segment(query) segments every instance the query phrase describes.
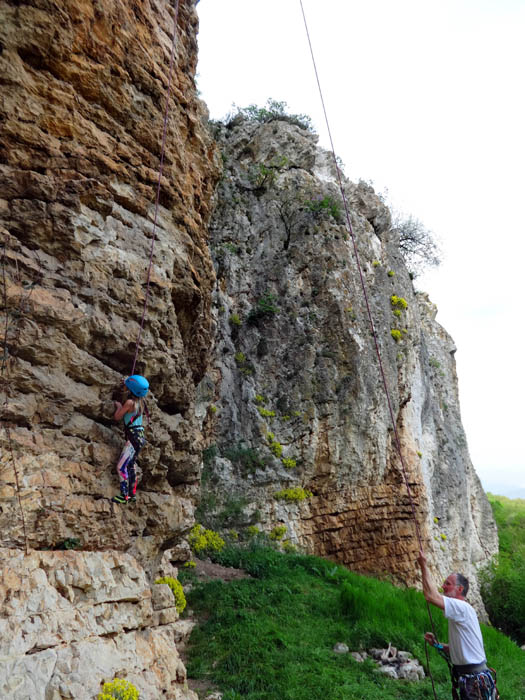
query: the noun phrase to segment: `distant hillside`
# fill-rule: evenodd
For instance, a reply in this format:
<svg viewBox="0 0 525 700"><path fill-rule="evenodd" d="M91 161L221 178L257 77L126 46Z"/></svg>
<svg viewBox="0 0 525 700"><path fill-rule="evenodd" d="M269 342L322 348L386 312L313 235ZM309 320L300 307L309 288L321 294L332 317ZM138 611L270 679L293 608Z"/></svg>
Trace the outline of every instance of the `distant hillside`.
<svg viewBox="0 0 525 700"><path fill-rule="evenodd" d="M485 490L491 494L495 494L497 499L497 494L512 499L525 499L525 487L521 487L507 484L508 483L503 484L496 482L484 482L483 483Z"/></svg>
<svg viewBox="0 0 525 700"><path fill-rule="evenodd" d="M488 494L497 524L500 552L482 574L482 594L492 623L521 644L525 644L525 499L514 499Z"/></svg>

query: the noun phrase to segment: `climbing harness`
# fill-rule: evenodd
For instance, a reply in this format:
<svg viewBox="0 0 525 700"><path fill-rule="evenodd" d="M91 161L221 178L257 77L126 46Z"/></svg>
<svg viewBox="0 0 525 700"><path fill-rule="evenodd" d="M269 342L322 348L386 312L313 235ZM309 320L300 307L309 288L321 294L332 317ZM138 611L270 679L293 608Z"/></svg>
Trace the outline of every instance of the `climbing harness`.
<svg viewBox="0 0 525 700"><path fill-rule="evenodd" d="M451 678L453 700L493 700L499 700L500 696L497 687L497 675L495 670L487 666L484 662L480 664L471 664L463 666L456 666L451 663L450 657L444 649L443 645L437 643L432 645L444 659L448 665ZM429 662L427 647L428 642L426 641L425 649L427 657L427 666Z"/></svg>
<svg viewBox="0 0 525 700"><path fill-rule="evenodd" d="M179 0L176 0L174 15L174 25L170 57L168 85L164 115L163 129L160 160L155 203L155 211L152 232L152 238L147 276L146 290L141 321L137 338L135 352L131 372L132 376L135 370L146 314L149 297L150 286L154 247L155 242L160 198L161 182L163 171L167 131L169 104L172 87L172 79L177 32L178 17L179 11Z"/></svg>
<svg viewBox="0 0 525 700"><path fill-rule="evenodd" d="M438 642L432 645L444 659L448 665L452 684L452 694L453 700L460 700L461 697L465 700L499 700L499 693L497 687L497 675L494 669L486 666L484 662L480 664L471 664L464 666L456 666L452 664L449 654L445 650L443 645ZM427 647L429 643L426 639L425 649L427 658L427 667L429 663Z"/></svg>
<svg viewBox="0 0 525 700"><path fill-rule="evenodd" d="M499 693L496 685L497 681L496 673L493 669L485 667L483 670L473 673L466 673L458 674L457 669L453 669L451 676L453 685L453 694L454 700L458 700L461 696L467 700L499 700ZM456 694L458 689L461 695Z"/></svg>

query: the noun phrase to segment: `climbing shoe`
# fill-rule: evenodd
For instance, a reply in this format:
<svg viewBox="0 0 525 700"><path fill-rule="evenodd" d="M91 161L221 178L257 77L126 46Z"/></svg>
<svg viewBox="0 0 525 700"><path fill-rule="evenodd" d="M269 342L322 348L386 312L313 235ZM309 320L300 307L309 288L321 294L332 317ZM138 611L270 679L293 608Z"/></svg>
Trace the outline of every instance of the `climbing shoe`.
<svg viewBox="0 0 525 700"><path fill-rule="evenodd" d="M128 502L128 499L124 496L122 494L118 494L111 499L114 503L124 504Z"/></svg>
<svg viewBox="0 0 525 700"><path fill-rule="evenodd" d="M135 495L131 496L130 496L128 500L131 503L136 503L137 500Z"/></svg>

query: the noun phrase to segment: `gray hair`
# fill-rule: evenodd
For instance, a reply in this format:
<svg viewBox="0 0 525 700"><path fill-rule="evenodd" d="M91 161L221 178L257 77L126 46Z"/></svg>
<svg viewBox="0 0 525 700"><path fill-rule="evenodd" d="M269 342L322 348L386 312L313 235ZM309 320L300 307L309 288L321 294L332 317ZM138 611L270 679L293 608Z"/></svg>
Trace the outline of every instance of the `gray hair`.
<svg viewBox="0 0 525 700"><path fill-rule="evenodd" d="M459 573L455 573L456 579L456 585L462 586L463 589L462 594L465 598L466 597L468 592L469 586L469 582L467 578L463 575Z"/></svg>

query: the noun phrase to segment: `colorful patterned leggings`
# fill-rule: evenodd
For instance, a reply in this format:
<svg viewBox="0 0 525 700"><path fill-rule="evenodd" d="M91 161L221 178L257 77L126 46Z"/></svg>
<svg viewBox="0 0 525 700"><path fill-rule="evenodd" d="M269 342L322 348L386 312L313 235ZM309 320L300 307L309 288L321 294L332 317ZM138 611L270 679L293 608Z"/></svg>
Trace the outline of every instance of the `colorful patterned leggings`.
<svg viewBox="0 0 525 700"><path fill-rule="evenodd" d="M137 486L136 481L135 463L139 453L146 442L144 435L144 430L142 426L126 428L125 434L127 440L120 456L117 466L117 470L120 482L120 491L123 497L130 497L135 495Z"/></svg>

